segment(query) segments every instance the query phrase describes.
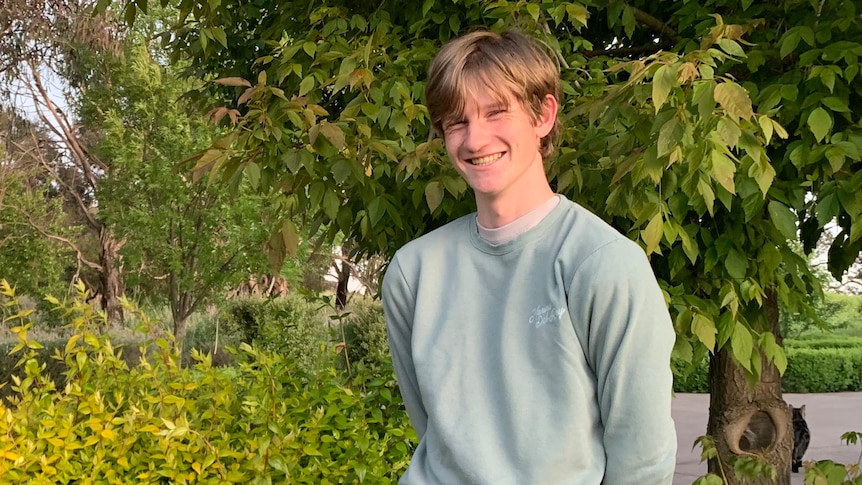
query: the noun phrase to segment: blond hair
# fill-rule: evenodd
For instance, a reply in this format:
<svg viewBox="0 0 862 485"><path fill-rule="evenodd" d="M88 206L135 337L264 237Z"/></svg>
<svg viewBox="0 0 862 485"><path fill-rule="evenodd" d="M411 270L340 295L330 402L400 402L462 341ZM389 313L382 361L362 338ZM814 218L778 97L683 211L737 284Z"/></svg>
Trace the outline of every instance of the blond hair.
<svg viewBox="0 0 862 485"><path fill-rule="evenodd" d="M484 30L470 33L450 41L440 50L431 63L425 92L426 104L430 114L432 127L437 134L442 134L446 121L463 117L466 98L477 85L488 89L499 102L506 102L510 96L520 103L530 115L535 123L540 116L548 94L553 95L557 100L561 100L560 76L558 67L549 56L534 40L518 32L510 31L500 34ZM544 159L553 152L555 142L560 130L559 120L555 120L554 128L541 141L540 151Z"/></svg>

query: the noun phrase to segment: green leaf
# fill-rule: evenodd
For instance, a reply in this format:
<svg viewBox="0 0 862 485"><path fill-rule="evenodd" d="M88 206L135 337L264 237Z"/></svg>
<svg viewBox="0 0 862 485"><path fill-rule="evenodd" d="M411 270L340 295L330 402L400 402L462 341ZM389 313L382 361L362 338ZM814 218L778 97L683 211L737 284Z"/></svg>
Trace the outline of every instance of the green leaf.
<svg viewBox="0 0 862 485"><path fill-rule="evenodd" d="M742 280L746 275L748 267L748 261L737 249L731 248L726 256L724 263L729 275L735 279Z"/></svg>
<svg viewBox="0 0 862 485"><path fill-rule="evenodd" d="M337 217L339 208L341 205L341 201L337 194L331 190L327 190L324 194L322 205L324 213L332 220L335 220Z"/></svg>
<svg viewBox="0 0 862 485"><path fill-rule="evenodd" d="M226 35L223 29L219 27L213 27L211 30L211 34L214 39L225 48L228 47Z"/></svg>
<svg viewBox="0 0 862 485"><path fill-rule="evenodd" d="M801 38L798 28L791 28L783 35L780 41L780 47L779 54L782 59L786 57L795 50Z"/></svg>
<svg viewBox="0 0 862 485"><path fill-rule="evenodd" d="M821 100L822 103L831 110L837 112L847 113L851 112L851 111L846 102L840 98L833 96L829 96L831 97L826 97Z"/></svg>
<svg viewBox="0 0 862 485"><path fill-rule="evenodd" d="M659 134L657 147L658 151L657 156L661 157L671 152L671 151L681 140L684 134L685 129L682 122L677 117L673 117L662 126Z"/></svg>
<svg viewBox="0 0 862 485"><path fill-rule="evenodd" d="M345 159L341 159L334 163L331 169L335 183L342 184L349 180L353 172L352 161Z"/></svg>
<svg viewBox="0 0 862 485"><path fill-rule="evenodd" d="M586 26L588 17L588 11L582 4L576 3L568 3L565 8L568 16L570 20L574 20L581 24L581 25Z"/></svg>
<svg viewBox="0 0 862 485"><path fill-rule="evenodd" d="M369 214L371 225L374 226L381 220L385 212L385 207L383 203L383 198L378 196L371 201L368 205L367 209Z"/></svg>
<svg viewBox="0 0 862 485"><path fill-rule="evenodd" d="M246 164L245 171L248 177L250 185L253 189L257 189L259 185L260 179L260 167L257 163L251 162Z"/></svg>
<svg viewBox="0 0 862 485"><path fill-rule="evenodd" d="M739 364L747 370L751 371L751 365L753 346L753 340L750 332L742 323L737 323L731 338L731 349L733 357Z"/></svg>
<svg viewBox="0 0 862 485"><path fill-rule="evenodd" d="M442 184L438 181L432 181L425 187L425 196L429 208L432 213L439 207L442 201L444 192Z"/></svg>
<svg viewBox="0 0 862 485"><path fill-rule="evenodd" d="M723 38L718 41L718 46L727 53L733 56L741 58L745 57L745 53L741 46L735 41L727 38Z"/></svg>
<svg viewBox="0 0 862 485"><path fill-rule="evenodd" d="M779 230L785 238L795 240L797 233L796 217L790 209L779 201L773 200L769 202L768 209L769 215L772 222Z"/></svg>
<svg viewBox="0 0 862 485"><path fill-rule="evenodd" d="M538 22L540 14L540 7L538 4L534 3L529 3L525 6L528 12L533 19L534 21Z"/></svg>
<svg viewBox="0 0 862 485"><path fill-rule="evenodd" d="M832 128L833 124L832 118L825 109L818 107L812 111L808 118L807 123L817 142L821 142L828 135Z"/></svg>
<svg viewBox="0 0 862 485"><path fill-rule="evenodd" d="M731 81L727 81L716 85L714 93L715 101L730 114L737 117L748 120L754 115L752 104L747 91L741 86Z"/></svg>
<svg viewBox="0 0 862 485"><path fill-rule="evenodd" d="M300 84L299 96L304 96L314 88L315 84L315 80L313 76L309 75L304 78Z"/></svg>
<svg viewBox="0 0 862 485"><path fill-rule="evenodd" d="M302 47L303 49L309 57L314 58L316 51L317 46L314 42L308 41L304 43L303 43Z"/></svg>

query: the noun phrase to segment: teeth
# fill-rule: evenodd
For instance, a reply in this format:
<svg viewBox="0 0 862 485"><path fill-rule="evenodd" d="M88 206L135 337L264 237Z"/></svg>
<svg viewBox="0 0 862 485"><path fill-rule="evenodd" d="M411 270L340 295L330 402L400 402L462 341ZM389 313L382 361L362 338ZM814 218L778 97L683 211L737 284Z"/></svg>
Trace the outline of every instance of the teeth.
<svg viewBox="0 0 862 485"><path fill-rule="evenodd" d="M502 157L502 153L498 153L480 158L474 158L469 161L474 165L481 166L490 164Z"/></svg>

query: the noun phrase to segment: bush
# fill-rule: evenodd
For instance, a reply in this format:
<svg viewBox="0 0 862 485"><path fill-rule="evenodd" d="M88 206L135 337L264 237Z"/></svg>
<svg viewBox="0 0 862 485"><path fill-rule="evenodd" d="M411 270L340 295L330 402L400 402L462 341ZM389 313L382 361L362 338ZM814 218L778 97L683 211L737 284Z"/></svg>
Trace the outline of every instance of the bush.
<svg viewBox="0 0 862 485"><path fill-rule="evenodd" d="M263 350L284 354L303 369L310 371L319 367L326 359L327 352L321 352L321 345L331 341L331 334L320 312L310 303L298 295L292 295L283 298L269 299L250 297L229 302L221 315L221 322L228 333L238 335L241 342L253 344Z"/></svg>
<svg viewBox="0 0 862 485"><path fill-rule="evenodd" d="M854 337L827 335L809 337L798 339L785 339L784 344L785 348L800 348L817 349L840 348L862 348L862 337Z"/></svg>
<svg viewBox="0 0 862 485"><path fill-rule="evenodd" d="M343 320L346 349L346 353L352 363L361 362L369 366L377 365L389 357L388 340L385 321L381 303L375 300L367 299L354 299L349 310L349 315Z"/></svg>
<svg viewBox="0 0 862 485"><path fill-rule="evenodd" d="M56 355L67 367L65 388L56 388L37 359L40 344L27 337L32 324L24 313L12 312L10 317L18 340L14 352L20 363L9 404L0 403L0 473L4 483L21 484L87 483L201 483L205 484L266 483L319 484L326 483L395 483L409 463L416 441L397 391L391 365L374 372L355 372L349 383L335 368L313 375L300 370L290 358L245 344L238 350L236 367L215 368L208 357L195 351L196 365L183 369L170 341L150 334L152 349L133 369L118 355L108 337L89 331L93 311L80 301L73 303L74 333ZM15 307L14 293L0 283L0 291L8 297L7 307ZM140 316L146 327L153 332L144 314Z"/></svg>
<svg viewBox="0 0 862 485"><path fill-rule="evenodd" d="M708 382L708 372L709 364L708 360L704 360L695 366L689 366L680 362L672 361L672 367L674 371L674 379L673 388L674 392L685 393L709 393Z"/></svg>
<svg viewBox="0 0 862 485"><path fill-rule="evenodd" d="M782 388L784 392L817 393L827 392L862 391L862 347L858 348L787 348L788 366L782 378Z"/></svg>
<svg viewBox="0 0 862 485"><path fill-rule="evenodd" d="M787 369L782 377L782 391L796 393L853 392L862 391L862 347L842 348L806 348L786 347L788 363ZM708 361L704 360L700 365L696 366L690 374L675 373L674 392L685 392L704 393L708 392Z"/></svg>

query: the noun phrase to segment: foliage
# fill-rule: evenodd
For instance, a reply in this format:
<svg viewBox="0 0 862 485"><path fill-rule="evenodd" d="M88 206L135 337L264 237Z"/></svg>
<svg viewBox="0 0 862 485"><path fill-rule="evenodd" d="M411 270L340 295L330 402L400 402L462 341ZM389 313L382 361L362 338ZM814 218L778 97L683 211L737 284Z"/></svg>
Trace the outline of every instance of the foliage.
<svg viewBox="0 0 862 485"><path fill-rule="evenodd" d="M366 9L347 2L296 2L269 9L265 3L164 1L178 8L182 18L173 44L177 56L191 59L197 72L216 82L209 92L238 100L218 113L236 117L236 127L221 143L198 155L194 169L215 179L244 176L263 193L273 195L271 208L304 215L314 225L357 241L357 252L389 255L404 242L471 209L464 184L444 161L439 139L429 139L428 113L422 103L425 68L443 41L474 28L518 28L541 38L560 60L566 98L562 104L564 129L557 157L549 161L548 172L555 189L592 208L646 248L668 297L679 336L675 356L693 363L712 351L726 347L753 380L759 375L761 351L783 371L784 357L760 308L765 300L776 297L793 312L802 304L798 296L820 290L803 259L789 245L800 227L805 248L837 216L842 232L830 252L831 270L840 272L862 243L859 163L862 157L859 117L849 109L859 99L858 59L862 26L852 2L834 0L817 9L804 2L611 2L594 5L563 1L541 2L426 0L420 8L394 3ZM271 249L290 248L297 230L286 219L275 230ZM125 3L129 18L145 5L132 1Z"/></svg>
<svg viewBox="0 0 862 485"><path fill-rule="evenodd" d="M812 349L839 348L862 348L862 337L839 336L830 334L823 334L825 335L807 337L803 339L790 339L783 341L786 348Z"/></svg>
<svg viewBox="0 0 862 485"><path fill-rule="evenodd" d="M786 348L788 362L787 369L782 377L781 388L783 392L798 393L847 392L862 392L862 346L857 342L838 341L830 347L830 341L817 342L809 346L803 340L800 345L792 344ZM684 363L673 361L674 367L681 369L675 374L674 385L674 392L687 392L702 393L709 392L707 376L708 372L708 361L704 359L699 365L689 368Z"/></svg>
<svg viewBox="0 0 862 485"><path fill-rule="evenodd" d="M62 285L70 256L68 249L44 237L43 232L62 237L72 237L72 231L66 227L61 199L52 196L50 187L40 172L39 165L42 156L51 156L41 152L38 146L38 137L42 135L34 124L0 103L0 265L6 278L23 294L36 295L44 293L65 294L67 290Z"/></svg>
<svg viewBox="0 0 862 485"><path fill-rule="evenodd" d="M388 338L382 306L379 301L367 299L353 298L347 311L349 315L340 322L344 327L346 354L349 358L351 363L361 362L367 366L378 366L389 358Z"/></svg>
<svg viewBox="0 0 862 485"><path fill-rule="evenodd" d="M788 359L788 368L782 379L782 387L785 392L823 392L862 391L862 347L854 348L830 349L813 349L791 348L787 349Z"/></svg>
<svg viewBox="0 0 862 485"><path fill-rule="evenodd" d="M805 485L858 485L862 484L862 451L860 455L856 463L844 464L836 463L831 460L824 460L813 463L806 464ZM843 434L840 439L848 445L853 445L862 444L862 433L850 431Z"/></svg>
<svg viewBox="0 0 862 485"><path fill-rule="evenodd" d="M221 131L210 124L204 113L197 112L181 95L194 86L178 76L178 69L160 64L165 55L150 39L156 26L168 17L163 11L140 20L126 38L124 57L94 56L90 87L80 101L78 110L85 125L99 137L93 151L112 168L112 176L100 183L97 192L101 216L126 243L122 249L128 284L140 292L135 297L169 302L177 338L182 340L184 319L208 302L218 293L267 268L265 257L260 253L267 235L258 218L249 217L262 202L242 191L231 199L227 187L205 186L174 169L185 157L210 144Z"/></svg>
<svg viewBox="0 0 862 485"><path fill-rule="evenodd" d="M408 464L415 440L400 402L391 367L378 373L357 373L349 383L334 369L312 376L297 369L290 360L244 344L238 353L239 365L233 368L213 368L208 356L198 353L194 368L181 368L169 340L152 335L155 350L133 368L127 366L107 337L90 332L99 317L80 299L63 307L76 331L55 357L65 362L68 369L65 388L60 389L47 379L34 353L41 345L27 336L32 325L26 312L18 312L14 293L4 281L0 286L9 315L3 324L15 325L18 372L9 383L15 393L8 404L0 402L0 471L5 483L65 483L98 481L108 483L394 483ZM146 315L138 315L147 327Z"/></svg>
<svg viewBox="0 0 862 485"><path fill-rule="evenodd" d="M856 295L848 295L830 292L823 292L823 298L817 299L812 306L813 315L785 312L781 315L781 326L784 337L799 337L807 334L814 330L823 329L830 331L838 331L856 328L862 328L862 296Z"/></svg>
<svg viewBox="0 0 862 485"><path fill-rule="evenodd" d="M329 353L320 349L332 340L326 323L316 307L301 296L292 294L286 297L268 299L253 297L237 299L226 302L219 317L223 328L229 334L237 334L243 343L250 344L267 351L284 355L301 368L307 371L318 369Z"/></svg>

